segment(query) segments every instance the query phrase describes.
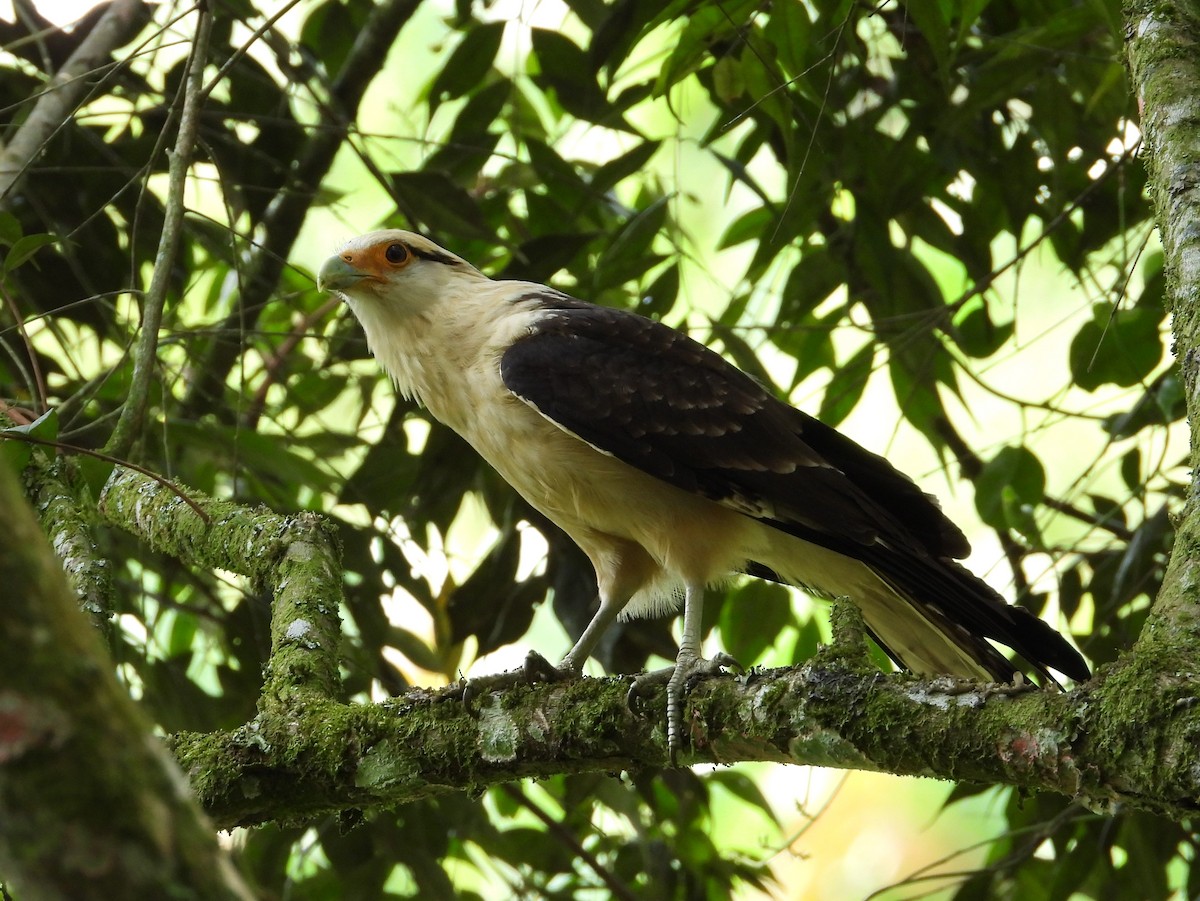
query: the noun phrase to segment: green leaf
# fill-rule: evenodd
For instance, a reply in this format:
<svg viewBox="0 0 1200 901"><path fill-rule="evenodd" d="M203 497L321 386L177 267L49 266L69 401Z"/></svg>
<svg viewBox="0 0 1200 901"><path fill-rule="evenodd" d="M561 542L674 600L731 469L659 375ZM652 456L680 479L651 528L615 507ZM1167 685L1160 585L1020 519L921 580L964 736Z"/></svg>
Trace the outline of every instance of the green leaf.
<svg viewBox="0 0 1200 901"><path fill-rule="evenodd" d="M1035 506L1026 502L1012 485L1004 485L1001 490L1001 499L1004 519L1008 526L1026 538L1030 545L1036 549L1045 549L1046 544L1034 515Z"/></svg>
<svg viewBox="0 0 1200 901"><path fill-rule="evenodd" d="M799 323L782 322L770 332L771 341L784 352L795 359L796 363L788 393L805 378L822 369L832 369L837 362L833 339L833 331L841 321L843 310L836 310L822 318L809 318Z"/></svg>
<svg viewBox="0 0 1200 901"><path fill-rule="evenodd" d="M27 436L51 443L57 439L59 427L56 410L51 408L32 422L0 430L0 454L14 473L20 474L28 464L34 448L34 443L14 436Z"/></svg>
<svg viewBox="0 0 1200 901"><path fill-rule="evenodd" d="M191 613L185 610L178 610L173 612L173 619L166 643L165 654L167 658L175 657L191 653L192 648L198 626L197 618Z"/></svg>
<svg viewBox="0 0 1200 901"><path fill-rule="evenodd" d="M532 31L533 56L541 70L533 78L542 89L553 89L558 102L565 111L585 121L629 131L633 130L607 98L597 82L587 54L575 43L559 32L535 27Z"/></svg>
<svg viewBox="0 0 1200 901"><path fill-rule="evenodd" d="M1141 494L1145 487L1142 474L1142 457L1141 448L1134 446L1121 457L1120 470L1123 482L1129 490L1137 495Z"/></svg>
<svg viewBox="0 0 1200 901"><path fill-rule="evenodd" d="M834 426L843 421L856 406L863 393L874 366L875 347L872 342L862 348L845 364L837 369L835 377L827 387L816 417L827 425Z"/></svg>
<svg viewBox="0 0 1200 901"><path fill-rule="evenodd" d="M740 62L730 54L718 59L713 68L713 90L724 104L730 104L736 101L745 94L746 86L742 75ZM788 7L793 4L780 4Z"/></svg>
<svg viewBox="0 0 1200 901"><path fill-rule="evenodd" d="M972 357L985 358L994 354L1010 339L1014 332L1014 324L1011 320L998 326L992 322L989 305L977 297L955 321L955 328L952 335L963 352Z"/></svg>
<svg viewBox="0 0 1200 901"><path fill-rule="evenodd" d="M457 114L449 136L445 143L426 159L423 169L429 171L443 171L459 183L469 187L478 183L480 172L491 157L502 135L489 130L499 118L505 105L517 90L507 78L497 80L474 92Z"/></svg>
<svg viewBox="0 0 1200 901"><path fill-rule="evenodd" d="M745 666L753 664L771 646L778 635L786 626L795 624L789 591L781 585L761 580L753 580L738 588L723 608L717 625L723 648Z"/></svg>
<svg viewBox="0 0 1200 901"><path fill-rule="evenodd" d="M19 221L15 216L8 212L4 211L0 211L0 244L12 246L21 238L23 232Z"/></svg>
<svg viewBox="0 0 1200 901"><path fill-rule="evenodd" d="M660 318L671 310L677 298L680 285L680 276L678 264L672 264L663 271L641 295L638 300L637 312L653 318Z"/></svg>
<svg viewBox="0 0 1200 901"><path fill-rule="evenodd" d="M791 270L783 290L780 317L797 320L809 314L844 284L845 274L843 268L834 260L827 247L819 245L805 248L799 261Z"/></svg>
<svg viewBox="0 0 1200 901"><path fill-rule="evenodd" d="M756 781L744 773L732 770L715 770L708 777L710 781L720 785L747 804L767 814L773 822L778 824L778 820L770 803L766 798Z"/></svg>
<svg viewBox="0 0 1200 901"><path fill-rule="evenodd" d="M57 411L53 407L45 412L32 422L24 425L19 425L4 429L1 433L13 433L24 434L45 441L54 441L58 438L59 424L57 418Z"/></svg>
<svg viewBox="0 0 1200 901"><path fill-rule="evenodd" d="M1022 506L1035 507L1043 501L1045 489L1045 472L1041 462L1032 452L1023 446L1010 446L1004 448L984 466L976 482L975 505L982 520L993 528L1002 529L1014 526L1006 513Z"/></svg>
<svg viewBox="0 0 1200 901"><path fill-rule="evenodd" d="M515 249L508 263L498 277L504 279L516 279L546 283L559 271L567 267L599 236L594 233L571 233L567 234L549 234L536 237L524 242Z"/></svg>
<svg viewBox="0 0 1200 901"><path fill-rule="evenodd" d="M718 250L723 250L748 241L757 241L775 225L775 217L772 211L764 207L757 207L742 214L727 227L718 244Z"/></svg>
<svg viewBox="0 0 1200 901"><path fill-rule="evenodd" d="M301 29L300 44L316 58L322 60L326 71L332 74L339 72L360 34L371 9L369 4L352 3L348 4L337 0L328 0L313 9Z"/></svg>
<svg viewBox="0 0 1200 901"><path fill-rule="evenodd" d="M597 260L593 276L593 291L597 294L606 289L640 277L662 258L650 251L652 243L663 227L668 212L667 198L660 197L629 219L616 235Z"/></svg>
<svg viewBox="0 0 1200 901"><path fill-rule="evenodd" d="M661 145L661 142L648 140L639 144L631 150L599 167L592 176L590 183L592 190L597 194L603 194L625 178L644 169Z"/></svg>
<svg viewBox="0 0 1200 901"><path fill-rule="evenodd" d="M578 170L565 160L549 145L537 139L526 139L525 144L531 163L538 177L552 195L557 197L566 192L568 197L573 200L591 195Z"/></svg>
<svg viewBox="0 0 1200 901"><path fill-rule="evenodd" d="M823 638L820 625L814 617L809 617L800 623L797 637L791 652L791 661L793 665L799 664L812 658L820 649Z"/></svg>
<svg viewBox="0 0 1200 901"><path fill-rule="evenodd" d="M428 90L430 110L435 110L443 101L457 98L474 88L490 70L500 46L506 24L505 20L489 23L472 23L455 49L434 78Z"/></svg>
<svg viewBox="0 0 1200 901"><path fill-rule="evenodd" d="M46 234L34 234L22 237L13 243L3 262L3 274L7 275L29 260L41 248L58 243L60 239L56 235Z"/></svg>
<svg viewBox="0 0 1200 901"><path fill-rule="evenodd" d="M654 97L663 96L675 85L699 69L712 59L713 46L733 37L739 29L741 23L749 21L758 5L757 0L735 0L735 2L710 5L700 4L695 6L685 20L682 31L674 42L667 60L660 70L654 85Z"/></svg>
<svg viewBox="0 0 1200 901"><path fill-rule="evenodd" d="M295 443L284 435L269 434L206 422L179 421L171 423L171 436L174 441L185 443L195 459L206 459L219 468L238 472L240 477L252 480L273 503L283 503L290 497L289 492L302 485L306 491L326 491L334 488L335 478L327 465L320 464L297 452Z"/></svg>
<svg viewBox="0 0 1200 901"><path fill-rule="evenodd" d="M1093 391L1105 384L1114 384L1125 387L1137 384L1149 376L1162 360L1163 350L1160 328L1163 312L1161 308L1139 307L1114 310L1108 304L1096 304L1093 309L1093 319L1082 327L1072 341L1069 352L1069 365L1076 384L1088 391Z"/></svg>
<svg viewBox="0 0 1200 901"><path fill-rule="evenodd" d="M903 417L915 427L936 447L942 446L943 440L939 425L946 420L947 414L938 388L939 384L945 385L957 394L957 387L950 358L935 337L930 334L930 340L923 342L902 339L891 346L888 362L888 370L896 399Z"/></svg>

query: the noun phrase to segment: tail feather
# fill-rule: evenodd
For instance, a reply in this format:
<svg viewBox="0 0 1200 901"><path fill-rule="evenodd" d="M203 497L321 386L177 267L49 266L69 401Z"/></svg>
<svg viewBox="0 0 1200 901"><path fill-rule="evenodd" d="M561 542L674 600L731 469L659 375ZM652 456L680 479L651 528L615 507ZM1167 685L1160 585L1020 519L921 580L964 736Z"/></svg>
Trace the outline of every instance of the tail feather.
<svg viewBox="0 0 1200 901"><path fill-rule="evenodd" d="M953 560L892 550L880 544L859 555L859 561L878 578L850 598L859 604L869 631L886 653L901 666L924 675L946 674L1011 682L1022 669L1033 670L1045 684L1059 685L1051 669L1082 682L1091 676L1084 659L1057 631L1025 609L1010 605L986 583ZM779 582L792 582L767 565L752 563L745 569L749 574ZM1012 648L1024 664L1021 668L994 647L988 639Z"/></svg>

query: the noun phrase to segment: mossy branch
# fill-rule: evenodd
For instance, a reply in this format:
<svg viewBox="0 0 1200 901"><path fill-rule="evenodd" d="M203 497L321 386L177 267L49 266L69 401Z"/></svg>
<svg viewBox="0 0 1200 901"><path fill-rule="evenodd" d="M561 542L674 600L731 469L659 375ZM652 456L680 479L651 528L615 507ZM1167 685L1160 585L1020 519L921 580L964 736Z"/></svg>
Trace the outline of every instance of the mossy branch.
<svg viewBox="0 0 1200 901"><path fill-rule="evenodd" d="M133 470L119 467L106 485L99 502L100 514L110 523L135 534L153 548L197 568L230 570L248 578L257 589L270 592L273 598L272 649L269 672L260 706L281 703L287 705L335 697L339 690L337 650L341 634L338 613L341 600L340 546L330 524L312 513L284 517L264 508L251 509L188 491L189 506L176 491Z"/></svg>
<svg viewBox="0 0 1200 901"><path fill-rule="evenodd" d="M0 870L21 899L108 899L120 897L213 899L239 899L252 897L223 853L174 764L151 736L151 723L118 682L97 633L82 614L10 467L0 463L0 579L5 600L0 609L0 644L4 649L3 678L0 682Z"/></svg>
<svg viewBox="0 0 1200 901"><path fill-rule="evenodd" d="M1200 507L1196 502L1200 485L1200 334L1200 105L1200 11L1193 2L1156 3L1143 1L1127 5L1127 53L1142 120L1146 161L1162 244L1175 350L1184 382L1191 433L1192 484L1187 505L1176 521L1177 533L1170 563L1150 616L1136 646L1134 665L1157 669L1167 680L1190 680L1200 649Z"/></svg>
<svg viewBox="0 0 1200 901"><path fill-rule="evenodd" d="M232 733L177 735L172 745L210 812L225 826L299 817L357 806L390 805L451 790L473 790L502 781L560 773L658 768L666 764L662 698L651 699L636 713L626 705L626 679L598 679L510 690L483 698L476 717L459 701L436 702L426 689L382 704L345 705L335 699L340 575L335 537L317 516L287 517L190 494L207 522L168 488L130 470L117 470L101 498L102 513L158 549L194 566L232 569L274 593L273 649L259 717ZM682 762L774 761L879 770L1063 792L1095 808L1129 804L1178 818L1200 807L1200 752L1192 738L1200 732L1200 705L1191 704L1198 687L1190 676L1169 676L1137 657L1071 693L870 672L855 658L855 607L842 607L837 615L844 646L799 668L708 680L692 693L687 714L690 742Z"/></svg>
<svg viewBox="0 0 1200 901"><path fill-rule="evenodd" d="M1200 730L1200 711L1179 702L1179 691L1144 706L1140 720L1121 723L1106 704L1131 685L1093 686L1067 693L855 671L819 658L801 667L705 680L691 693L686 714L690 740L680 763L766 761L882 771L1063 793L1096 810L1131 805L1176 818L1193 815L1200 806L1200 784L1194 751L1164 768L1154 749L1173 745ZM308 818L350 808L391 806L452 791L476 792L500 782L562 774L660 769L667 764L661 695L635 713L626 704L627 679L606 678L515 688L481 698L474 716L458 701L438 701L426 689L380 704L311 706L287 718L265 714L233 733L175 735L170 744L211 816L223 827Z"/></svg>

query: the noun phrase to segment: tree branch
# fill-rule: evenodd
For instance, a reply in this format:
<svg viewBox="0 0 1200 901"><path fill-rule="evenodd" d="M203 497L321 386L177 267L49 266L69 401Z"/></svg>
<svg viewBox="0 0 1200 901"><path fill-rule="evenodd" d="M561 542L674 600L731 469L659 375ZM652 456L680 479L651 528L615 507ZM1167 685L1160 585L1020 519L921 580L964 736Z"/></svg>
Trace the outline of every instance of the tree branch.
<svg viewBox="0 0 1200 901"><path fill-rule="evenodd" d="M0 156L0 208L11 195L19 181L55 131L70 119L89 85L86 76L107 61L112 51L130 38L131 32L148 12L144 0L114 0L103 16L54 77L39 98L33 110Z"/></svg>
<svg viewBox="0 0 1200 901"><path fill-rule="evenodd" d="M1200 709L1179 702L1179 693L1154 708L1159 721L1120 725L1097 712L1097 693L1090 687L1066 693L862 671L821 655L802 667L704 680L691 695L685 716L691 738L680 763L732 763L749 760L829 766L1009 785L1068 794L1095 808L1111 809L1123 803L1179 818L1200 810L1200 774L1189 765L1164 767L1161 761L1133 753L1132 732L1153 732L1137 745L1152 754L1155 747L1170 747L1200 731ZM222 828L327 813L352 807L384 806L531 777L665 767L667 760L661 692L636 714L626 705L626 678L584 679L563 683L518 687L482 697L476 717L458 702L437 702L426 689L371 706L324 703L278 720L267 713L233 733L176 735L170 744L208 811Z"/></svg>
<svg viewBox="0 0 1200 901"><path fill-rule="evenodd" d="M158 365L158 342L166 296L181 237L185 208L184 193L197 135L200 99L213 17L202 4L197 11L198 20L186 77L182 86L183 100L174 152L170 152L168 184L164 207L164 219L149 288L143 298L141 328L134 348L131 384L121 415L104 450L115 456L125 457L141 433L151 382Z"/></svg>
<svg viewBox="0 0 1200 901"><path fill-rule="evenodd" d="M125 467L116 469L99 498L99 513L110 523L131 532L155 550L170 555L188 565L208 569L226 569L248 577L256 588L273 594L272 651L267 683L259 705L307 703L337 697L340 629L338 611L342 602L340 548L330 523L309 512L286 518L264 508L252 509L189 492L191 503L205 514L199 516L173 489Z"/></svg>
<svg viewBox="0 0 1200 901"><path fill-rule="evenodd" d="M1163 585L1134 651L1139 664L1168 674L1193 672L1200 643L1200 509L1196 504L1200 475L1200 316L1200 183L1195 164L1200 157L1200 112L1195 101L1200 94L1200 14L1192 3L1154 3L1143 0L1127 6L1127 52L1140 111L1150 182L1162 244L1175 347L1183 377L1191 435L1192 486L1185 509L1177 524L1178 533Z"/></svg>
<svg viewBox="0 0 1200 901"><path fill-rule="evenodd" d="M151 735L151 725L118 682L98 636L83 617L9 466L0 463L0 579L6 600L0 607L0 647L4 648L4 676L0 684L0 869L22 898L87 899L134 897L251 898L250 894L215 841L212 830L183 786L181 775Z"/></svg>
<svg viewBox="0 0 1200 901"><path fill-rule="evenodd" d="M469 790L531 776L663 767L667 762L661 693L635 714L626 703L627 679L587 679L485 695L476 714L457 701L438 702L426 688L380 704L346 705L337 700L340 579L336 542L328 527L311 513L289 518L191 494L208 524L167 487L123 468L114 474L100 499L101 515L191 566L230 569L273 591L273 649L257 718L231 733L177 735L172 745L206 807L223 827L371 805L387 806L454 790ZM1020 685L994 685L875 672L855 651L853 607L838 612L840 643L800 668L707 680L691 695L686 713L690 741L682 763L754 760L814 764L998 784L1065 793L1101 809L1127 804L1181 819L1200 810L1200 708L1195 667L1163 670L1160 659L1135 656L1067 695Z"/></svg>

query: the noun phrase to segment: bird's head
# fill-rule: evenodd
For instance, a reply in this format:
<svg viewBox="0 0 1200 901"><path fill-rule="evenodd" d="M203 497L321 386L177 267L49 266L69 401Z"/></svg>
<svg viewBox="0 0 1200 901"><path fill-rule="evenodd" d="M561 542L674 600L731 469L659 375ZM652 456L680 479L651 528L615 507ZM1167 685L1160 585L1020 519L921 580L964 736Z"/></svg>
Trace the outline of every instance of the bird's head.
<svg viewBox="0 0 1200 901"><path fill-rule="evenodd" d="M389 316L404 316L423 312L445 294L447 288L485 276L464 260L416 233L393 229L372 232L352 239L321 265L317 278L317 289L334 293L346 300L361 320L367 309L382 313L378 308L383 303Z"/></svg>

